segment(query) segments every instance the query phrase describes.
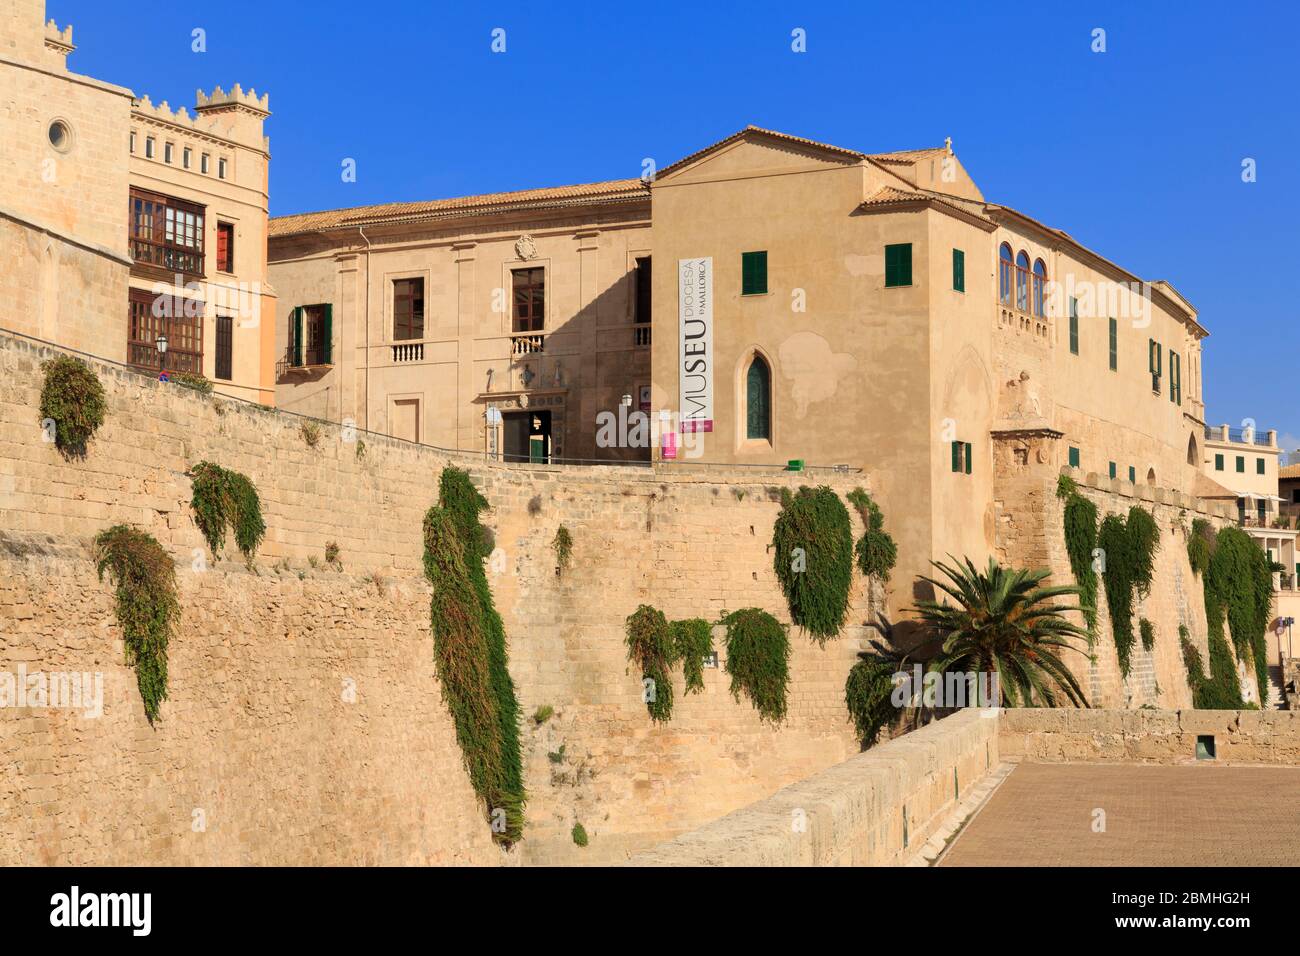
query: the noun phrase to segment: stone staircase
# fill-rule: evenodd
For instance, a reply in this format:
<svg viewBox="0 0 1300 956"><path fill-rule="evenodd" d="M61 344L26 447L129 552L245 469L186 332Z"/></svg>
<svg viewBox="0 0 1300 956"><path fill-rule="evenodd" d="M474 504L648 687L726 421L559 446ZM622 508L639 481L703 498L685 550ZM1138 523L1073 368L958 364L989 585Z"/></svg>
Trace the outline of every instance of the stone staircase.
<svg viewBox="0 0 1300 956"><path fill-rule="evenodd" d="M1277 666L1270 666L1268 670L1269 700L1267 707L1271 709L1281 710L1289 709L1282 683L1282 668Z"/></svg>

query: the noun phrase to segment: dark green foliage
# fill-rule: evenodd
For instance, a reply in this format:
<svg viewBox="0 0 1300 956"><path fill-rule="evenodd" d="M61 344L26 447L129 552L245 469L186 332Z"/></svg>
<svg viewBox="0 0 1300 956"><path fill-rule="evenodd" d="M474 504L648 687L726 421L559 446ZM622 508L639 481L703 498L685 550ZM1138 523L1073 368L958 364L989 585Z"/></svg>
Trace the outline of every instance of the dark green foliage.
<svg viewBox="0 0 1300 956"><path fill-rule="evenodd" d="M40 400L39 418L43 422L47 419L53 420L55 446L67 458L80 458L86 455L88 441L103 423L106 412L106 403L104 390L96 374L84 361L68 356L62 356L42 363L44 378Z"/></svg>
<svg viewBox="0 0 1300 956"><path fill-rule="evenodd" d="M581 823L575 823L571 831L571 835L574 843L580 847L586 847L589 843L589 839L586 831Z"/></svg>
<svg viewBox="0 0 1300 956"><path fill-rule="evenodd" d="M1189 564L1193 573L1203 576L1208 570L1215 545L1217 541L1213 528L1209 521L1201 518L1195 518L1192 523L1191 533L1187 542L1187 548Z"/></svg>
<svg viewBox="0 0 1300 956"><path fill-rule="evenodd" d="M1098 583L1097 574L1093 564L1093 551L1097 546L1097 523L1098 513L1095 504L1078 493L1074 481L1067 475L1062 475L1058 483L1058 497L1063 497L1065 501L1063 521L1067 551L1075 581L1080 591L1080 601L1090 647L1096 638Z"/></svg>
<svg viewBox="0 0 1300 956"><path fill-rule="evenodd" d="M626 620L625 629L629 660L638 666L643 680L651 680L651 684L645 686L646 706L652 720L656 722L666 722L671 718L673 706L673 689L670 676L670 669L677 657L673 631L662 612L648 605L641 605Z"/></svg>
<svg viewBox="0 0 1300 956"><path fill-rule="evenodd" d="M1102 522L1098 535L1098 546L1104 554L1104 572L1102 576L1110 616L1112 633L1121 672L1125 677L1130 673L1131 655L1135 642L1132 623L1132 606L1136 573L1136 562L1124 519L1117 515L1108 515Z"/></svg>
<svg viewBox="0 0 1300 956"><path fill-rule="evenodd" d="M1261 705L1266 704L1269 690L1267 667L1266 631L1270 620L1272 604L1272 578L1266 553L1245 531L1233 526L1226 526L1219 531L1207 575L1208 587L1213 590L1215 599L1225 613L1237 658L1244 661L1252 659L1260 692Z"/></svg>
<svg viewBox="0 0 1300 956"><path fill-rule="evenodd" d="M1178 629L1181 649L1189 685L1195 701L1199 700L1201 689L1206 684L1206 676L1204 672L1203 660L1198 650L1191 641L1188 630L1185 625L1180 624ZM1201 706L1197 702L1194 706Z"/></svg>
<svg viewBox="0 0 1300 956"><path fill-rule="evenodd" d="M1049 570L1004 569L991 558L982 573L969 559L954 567L934 561L947 580L925 577L921 579L956 602L921 601L915 609L924 623L944 641L941 655L930 664L930 671L982 674L997 673L1002 698L1008 706L1057 706L1060 695L1076 706L1089 706L1080 684L1059 654L1063 651L1084 652L1073 644L1073 637L1087 637L1086 631L1063 616L1080 608L1059 599L1078 595L1080 589L1071 585L1043 587L1042 583L1050 574Z"/></svg>
<svg viewBox="0 0 1300 956"><path fill-rule="evenodd" d="M439 505L430 508L424 520L424 568L433 588L431 616L437 674L453 720L471 782L495 824L495 811L504 811L505 829L492 835L499 843L512 844L523 834L525 795L519 737L520 714L514 685L508 670L508 652L503 623L495 607L483 563L490 552L490 539L478 516L488 505L463 470L448 467L441 473Z"/></svg>
<svg viewBox="0 0 1300 956"><path fill-rule="evenodd" d="M195 391L206 397L212 395L214 388L213 383L204 376L181 371L168 372L168 378L172 383Z"/></svg>
<svg viewBox="0 0 1300 956"><path fill-rule="evenodd" d="M848 500L858 511L866 529L863 536L856 542L855 549L859 568L866 577L874 577L886 583L897 559L897 548L892 536L883 530L883 512L862 488L857 488L847 496Z"/></svg>
<svg viewBox="0 0 1300 956"><path fill-rule="evenodd" d="M1155 558L1160 546L1160 532L1154 518L1150 512L1136 505L1130 509L1126 525L1133 562L1134 585L1139 595L1145 597L1150 591L1154 576Z"/></svg>
<svg viewBox="0 0 1300 956"><path fill-rule="evenodd" d="M1154 625L1148 619L1142 618L1139 621L1139 632L1144 650L1149 652L1154 649L1155 639Z"/></svg>
<svg viewBox="0 0 1300 956"><path fill-rule="evenodd" d="M670 622L670 628L672 633L675 655L682 661L686 693L699 692L705 688L702 675L704 659L713 652L712 625L707 620L695 618Z"/></svg>
<svg viewBox="0 0 1300 956"><path fill-rule="evenodd" d="M1224 631L1227 609L1232 598L1222 579L1243 563L1249 568L1250 557L1241 552L1238 534L1245 538L1247 545L1263 556L1263 552L1242 531L1226 528L1216 536L1208 520L1194 519L1188 543L1188 556L1193 572L1201 576L1207 623L1207 639L1210 661L1210 672L1208 679L1201 671L1194 682L1188 674L1197 709L1240 709L1245 706L1236 669L1236 662ZM1260 682L1261 694L1267 700L1266 662L1261 645L1259 659L1265 661L1262 669L1257 661L1257 676L1265 678ZM1234 531L1227 538L1230 554L1222 560L1217 557L1224 531ZM1243 636L1243 645L1253 647L1248 630ZM1259 644L1263 645L1265 620L1259 631Z"/></svg>
<svg viewBox="0 0 1300 956"><path fill-rule="evenodd" d="M1179 625L1180 642L1188 678L1188 683L1193 695L1194 707L1198 709L1237 710L1246 706L1242 699L1234 661L1223 636L1220 622L1217 636L1212 628L1209 643L1211 662L1211 674L1206 676L1200 653L1191 641L1186 626Z"/></svg>
<svg viewBox="0 0 1300 956"><path fill-rule="evenodd" d="M542 705L538 707L533 716L533 720L537 725L541 725L551 718L554 714L554 708L550 705Z"/></svg>
<svg viewBox="0 0 1300 956"><path fill-rule="evenodd" d="M228 528L233 528L236 545L250 565L266 530L261 512L259 496L252 482L242 474L203 460L192 469L192 501L196 522L215 558L224 544Z"/></svg>
<svg viewBox="0 0 1300 956"><path fill-rule="evenodd" d="M745 608L727 615L721 621L726 627L726 670L731 678L730 692L738 702L741 689L745 691L763 719L777 725L786 716L787 702L789 642L785 627L770 614L757 608Z"/></svg>
<svg viewBox="0 0 1300 956"><path fill-rule="evenodd" d="M793 496L786 488L781 492L782 510L775 523L773 538L774 570L787 600L792 622L807 630L819 644L839 633L847 612L853 565L853 543L849 515L842 501L828 486L813 489L803 486Z"/></svg>
<svg viewBox="0 0 1300 956"><path fill-rule="evenodd" d="M882 728L897 721L902 716L902 710L893 705L894 675L898 670L898 663L870 653L862 653L859 660L850 671L845 688L845 701L857 734L864 748L872 746L877 740Z"/></svg>
<svg viewBox="0 0 1300 956"><path fill-rule="evenodd" d="M161 701L167 698L167 650L179 612L174 563L156 539L145 532L127 525L116 525L102 532L95 538L94 551L98 575L101 581L107 569L116 581L116 617L123 631L126 663L134 668L147 719L152 723L158 718Z"/></svg>
<svg viewBox="0 0 1300 956"><path fill-rule="evenodd" d="M562 575L571 567L572 550L573 544L571 535L566 526L560 525L553 540L552 545L556 555L558 574Z"/></svg>

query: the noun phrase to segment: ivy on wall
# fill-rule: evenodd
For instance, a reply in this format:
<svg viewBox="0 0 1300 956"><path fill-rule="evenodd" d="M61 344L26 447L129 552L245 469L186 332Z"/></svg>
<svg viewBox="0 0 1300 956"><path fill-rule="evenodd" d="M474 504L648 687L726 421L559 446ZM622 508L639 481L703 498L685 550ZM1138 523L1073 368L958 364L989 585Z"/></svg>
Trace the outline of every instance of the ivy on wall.
<svg viewBox="0 0 1300 956"><path fill-rule="evenodd" d="M1133 627L1133 606L1135 594L1141 597L1148 593L1153 581L1155 556L1159 548L1160 532L1151 513L1136 505L1130 509L1127 519L1111 514L1102 521L1097 537L1097 547L1101 550L1104 563L1102 579L1111 621L1112 634L1122 675L1126 677L1130 674L1132 650L1136 642Z"/></svg>
<svg viewBox="0 0 1300 956"><path fill-rule="evenodd" d="M106 412L106 402L104 390L95 372L84 361L68 356L62 356L42 363L44 375L40 399L39 415L41 422L52 421L54 425L53 439L56 447L66 458L80 458L86 455L89 440L103 423Z"/></svg>
<svg viewBox="0 0 1300 956"><path fill-rule="evenodd" d="M831 488L824 486L814 489L804 486L792 495L787 488L781 491L782 509L775 522L773 536L774 569L787 601L792 621L809 632L819 644L838 634L846 618L852 574L854 548L849 515L843 503Z"/></svg>
<svg viewBox="0 0 1300 956"><path fill-rule="evenodd" d="M168 647L179 611L174 563L158 541L146 532L128 525L115 525L96 536L93 547L99 580L107 570L116 582L115 613L123 634L126 663L134 668L146 716L151 724L158 719L161 702L167 698L168 673L167 662Z"/></svg>
<svg viewBox="0 0 1300 956"><path fill-rule="evenodd" d="M900 719L903 709L894 706L891 699L894 689L894 675L899 669L899 663L879 655L864 652L850 671L845 688L845 702L854 724L856 733L864 749L873 745L877 740L882 729Z"/></svg>
<svg viewBox="0 0 1300 956"><path fill-rule="evenodd" d="M1155 632L1153 623L1144 617L1139 620L1139 632L1144 650L1149 652L1154 649L1155 639Z"/></svg>
<svg viewBox="0 0 1300 956"><path fill-rule="evenodd" d="M865 532L855 545L858 567L864 576L877 579L882 583L887 582L897 559L897 547L891 535L883 529L883 513L879 507L862 488L856 488L846 497L858 512L864 524Z"/></svg>
<svg viewBox="0 0 1300 956"><path fill-rule="evenodd" d="M496 610L483 564L491 550L491 538L478 515L489 506L465 472L448 466L441 474L439 504L428 509L424 521L424 570L434 590L431 600L431 626L434 639L436 669L444 698L451 713L468 774L492 821L494 839L508 846L521 838L524 824L525 793L519 737L520 714L514 685L508 670L508 652L503 623Z"/></svg>
<svg viewBox="0 0 1300 956"><path fill-rule="evenodd" d="M743 689L762 718L773 724L779 724L786 716L787 705L789 642L785 627L770 614L757 608L745 608L727 615L721 621L726 627L726 670L731 678L730 690L737 702Z"/></svg>
<svg viewBox="0 0 1300 956"><path fill-rule="evenodd" d="M697 618L669 622L660 610L648 605L641 605L625 621L625 631L629 660L638 666L642 676L644 698L648 712L654 722L666 722L671 719L674 700L670 669L680 661L683 666L687 694L704 690L703 661L713 653L711 622Z"/></svg>
<svg viewBox="0 0 1300 956"><path fill-rule="evenodd" d="M686 689L686 693L698 693L704 690L703 673L704 660L713 654L712 625L709 621L699 618L671 621L671 627L675 652L682 663Z"/></svg>
<svg viewBox="0 0 1300 956"><path fill-rule="evenodd" d="M1260 705L1266 704L1269 691L1266 634L1272 607L1272 576L1268 559L1262 547L1244 531L1234 526L1226 526L1219 530L1206 579L1220 611L1219 616L1226 617L1237 659L1253 663L1260 695Z"/></svg>
<svg viewBox="0 0 1300 956"><path fill-rule="evenodd" d="M1097 547L1098 525L1098 512L1095 504L1078 493L1076 484L1069 475L1061 475L1058 483L1057 496L1064 501L1064 525L1066 549L1076 584L1080 589L1080 602L1091 648L1096 638L1097 620L1098 577L1094 566L1093 550Z"/></svg>
<svg viewBox="0 0 1300 956"><path fill-rule="evenodd" d="M557 575L561 576L571 568L573 542L571 533L565 525L560 525L552 542L552 547L556 556L557 566Z"/></svg>
<svg viewBox="0 0 1300 956"><path fill-rule="evenodd" d="M228 529L233 529L236 544L250 567L257 549L264 537L266 528L261 512L259 496L253 483L243 474L223 468L211 462L203 461L192 468L192 506L197 524L215 559L224 545Z"/></svg>

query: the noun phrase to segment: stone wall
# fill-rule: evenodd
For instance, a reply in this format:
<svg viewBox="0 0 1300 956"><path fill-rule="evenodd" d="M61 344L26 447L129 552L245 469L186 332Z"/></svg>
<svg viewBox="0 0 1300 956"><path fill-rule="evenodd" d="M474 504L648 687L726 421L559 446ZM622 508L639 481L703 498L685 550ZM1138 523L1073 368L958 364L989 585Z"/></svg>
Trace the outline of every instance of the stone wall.
<svg viewBox="0 0 1300 956"><path fill-rule="evenodd" d="M1141 710L1078 710L1004 709L999 722L999 748L1004 759L1032 762L1132 762L1169 764L1196 763L1197 739L1206 736L1214 738L1215 763L1296 765L1300 760L1300 712L1281 711Z"/></svg>
<svg viewBox="0 0 1300 956"><path fill-rule="evenodd" d="M959 801L999 762L998 712L968 709L881 745L779 791L772 796L632 858L633 866L854 866L899 864L916 853Z"/></svg>
<svg viewBox="0 0 1300 956"><path fill-rule="evenodd" d="M651 725L624 648L623 619L643 601L678 619L759 605L788 621L768 550L780 486L827 482L843 494L862 483L859 476L689 471L685 467L567 469L489 464L374 435L351 436L327 423L315 447L306 442L296 416L194 393L110 366L94 365L108 394L108 416L83 461L66 461L43 439L37 418L41 361L54 353L0 335L0 582L0 669L99 671L104 675L104 715L96 720L49 708L0 711L19 731L0 735L0 759L17 769L0 789L2 862L115 863L494 862L502 858L487 841L434 674L420 525L448 463L467 468L494 508L486 518L499 546L488 574L510 638L510 664L525 715L549 704L556 716L523 729L529 803L527 836L511 859L553 862L608 862L716 818L858 752L842 698L872 601L862 580L855 581L849 628L823 648L793 631L789 717L779 730L762 725L748 699L732 700L723 671L706 669L704 693L683 697L678 673L676 717L666 726ZM111 608L111 585L95 580L87 547L94 534L121 521L149 530L177 558L183 614L170 656L170 695L154 728L145 721ZM253 573L228 555L212 562L191 517L188 468L204 459L247 473L259 489L268 530ZM561 522L573 533L574 567L559 577L551 544ZM569 837L574 822L582 823L592 842L580 850ZM338 543L343 571L322 562L329 542ZM191 836L195 809L205 810L203 840Z"/></svg>

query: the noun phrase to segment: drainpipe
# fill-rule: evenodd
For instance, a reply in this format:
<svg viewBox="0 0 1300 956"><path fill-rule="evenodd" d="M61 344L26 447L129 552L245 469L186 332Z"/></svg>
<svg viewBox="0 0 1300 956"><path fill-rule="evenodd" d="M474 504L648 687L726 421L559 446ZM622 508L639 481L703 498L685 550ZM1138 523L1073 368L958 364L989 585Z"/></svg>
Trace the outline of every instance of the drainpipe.
<svg viewBox="0 0 1300 956"><path fill-rule="evenodd" d="M369 298L371 270L371 242L365 235L363 226L358 226L359 236L366 242L366 278L364 302L365 314L365 335L363 353L365 357L364 393L363 397L365 410L364 423L364 430L369 431L369 321L370 317Z"/></svg>

